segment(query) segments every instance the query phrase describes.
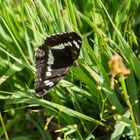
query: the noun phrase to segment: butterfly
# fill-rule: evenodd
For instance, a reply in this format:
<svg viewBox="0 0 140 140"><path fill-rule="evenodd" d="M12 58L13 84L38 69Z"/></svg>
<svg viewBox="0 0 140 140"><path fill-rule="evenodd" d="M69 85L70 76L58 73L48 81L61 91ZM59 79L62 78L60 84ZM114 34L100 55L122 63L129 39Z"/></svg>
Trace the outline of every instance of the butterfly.
<svg viewBox="0 0 140 140"><path fill-rule="evenodd" d="M53 88L60 80L64 78L64 77L68 72L70 68L73 64L78 58L80 51L81 46L82 44L82 40L80 36L75 32L65 32L67 33L63 33L52 35L46 38L43 45L42 45L36 50L35 54L35 58L36 76L34 86L35 91L37 95L41 97L49 92L51 88Z"/></svg>

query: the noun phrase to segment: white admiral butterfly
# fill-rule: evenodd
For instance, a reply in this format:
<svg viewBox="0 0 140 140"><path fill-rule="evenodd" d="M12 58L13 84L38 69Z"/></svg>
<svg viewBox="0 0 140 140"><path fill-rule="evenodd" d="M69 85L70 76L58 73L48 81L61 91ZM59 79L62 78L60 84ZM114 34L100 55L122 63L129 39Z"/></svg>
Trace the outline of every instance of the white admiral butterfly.
<svg viewBox="0 0 140 140"><path fill-rule="evenodd" d="M77 60L79 55L82 42L81 38L77 33L73 32L68 32L70 33L65 33L52 35L48 37L47 37L43 45L42 45L36 50L35 55L35 60L36 74L35 85L34 83L35 92L36 92L38 96L42 96L48 93L48 91L60 81L66 75L69 70L71 65L73 64L75 60Z"/></svg>

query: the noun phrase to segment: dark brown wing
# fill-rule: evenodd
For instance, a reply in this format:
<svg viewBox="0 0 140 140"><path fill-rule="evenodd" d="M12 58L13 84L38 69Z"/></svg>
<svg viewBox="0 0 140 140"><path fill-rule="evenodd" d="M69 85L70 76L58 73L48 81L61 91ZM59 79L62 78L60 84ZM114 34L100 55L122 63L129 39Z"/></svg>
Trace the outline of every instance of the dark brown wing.
<svg viewBox="0 0 140 140"><path fill-rule="evenodd" d="M78 57L80 52L81 44L81 38L78 34L74 32L70 32L70 33L57 34L49 37L45 40L45 43L36 50L35 57L36 74L35 85L35 90L38 96L42 96L44 95L54 86L66 75L69 70L70 67Z"/></svg>

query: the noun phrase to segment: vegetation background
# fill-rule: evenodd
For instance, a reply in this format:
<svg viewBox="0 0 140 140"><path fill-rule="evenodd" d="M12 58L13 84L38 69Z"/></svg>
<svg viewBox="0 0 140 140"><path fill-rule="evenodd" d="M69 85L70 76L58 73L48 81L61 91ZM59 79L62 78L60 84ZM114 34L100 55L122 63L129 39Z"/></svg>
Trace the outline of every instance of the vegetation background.
<svg viewBox="0 0 140 140"><path fill-rule="evenodd" d="M139 103L140 93L140 9L140 0L78 0L16 0L0 0L0 112L0 120L1 124L0 129L0 140L60 140L90 140L94 139L101 140L140 139L140 107ZM34 58L34 52L43 42L46 37L51 34L71 31L75 31L81 35L83 42L82 49L78 61L79 67L72 67L70 71L64 79L43 98L36 97L33 87L35 75Z"/></svg>

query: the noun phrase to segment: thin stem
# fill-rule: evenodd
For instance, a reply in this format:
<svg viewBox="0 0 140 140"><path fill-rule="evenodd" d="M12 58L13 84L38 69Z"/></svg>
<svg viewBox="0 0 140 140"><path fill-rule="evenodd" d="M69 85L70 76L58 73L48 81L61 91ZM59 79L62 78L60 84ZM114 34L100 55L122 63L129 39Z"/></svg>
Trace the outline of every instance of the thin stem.
<svg viewBox="0 0 140 140"><path fill-rule="evenodd" d="M6 139L7 140L9 140L9 138L6 130L4 124L1 113L0 111L0 119L2 126Z"/></svg>
<svg viewBox="0 0 140 140"><path fill-rule="evenodd" d="M132 108L129 98L126 87L124 79L124 75L122 73L120 76L120 80L122 88L124 93L124 98L125 96L126 103L129 109L131 118L132 120L135 132L135 134L136 140L138 140L139 139L137 126L136 122Z"/></svg>

